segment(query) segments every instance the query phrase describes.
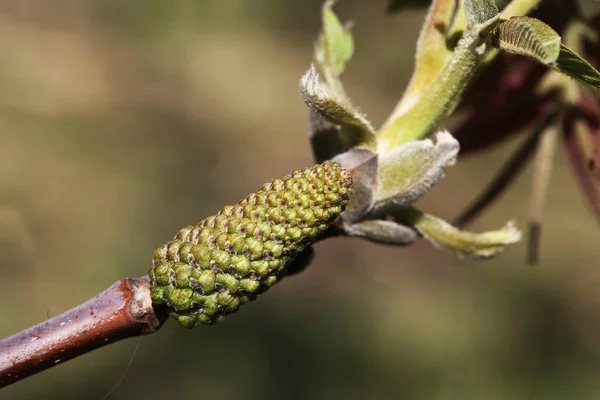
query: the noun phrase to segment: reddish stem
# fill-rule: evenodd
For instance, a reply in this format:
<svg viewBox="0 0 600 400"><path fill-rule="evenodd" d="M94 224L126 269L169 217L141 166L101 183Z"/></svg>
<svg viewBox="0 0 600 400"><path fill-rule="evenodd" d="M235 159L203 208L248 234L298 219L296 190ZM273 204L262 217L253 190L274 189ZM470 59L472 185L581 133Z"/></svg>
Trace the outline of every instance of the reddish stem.
<svg viewBox="0 0 600 400"><path fill-rule="evenodd" d="M35 326L0 341L0 388L8 385L58 364L101 347L126 338L152 333L158 330L166 320L166 312L161 309L154 309L150 299L150 282L148 276L140 278L127 278L117 282L95 297L74 308Z"/></svg>

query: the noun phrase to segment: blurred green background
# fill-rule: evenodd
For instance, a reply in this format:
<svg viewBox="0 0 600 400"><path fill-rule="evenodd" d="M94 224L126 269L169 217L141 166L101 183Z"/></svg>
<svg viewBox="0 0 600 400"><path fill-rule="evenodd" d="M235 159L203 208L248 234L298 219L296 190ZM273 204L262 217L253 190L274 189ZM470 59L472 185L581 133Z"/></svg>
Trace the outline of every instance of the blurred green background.
<svg viewBox="0 0 600 400"><path fill-rule="evenodd" d="M194 223L241 198L271 178L312 163L306 131L306 111L297 90L299 78L308 67L320 22L320 0L179 0L170 2L153 0L0 0L0 337L8 336L87 300L122 277L146 274L153 250L186 224ZM528 399L600 399L600 266L597 261L600 231L587 211L561 153L550 192L539 267L526 267L523 243L491 262L462 261L422 241L409 248L385 247L347 238L319 243L315 262L302 274L289 278L215 328L184 330L171 321L158 333L141 339L130 339L86 355L1 390L0 399L102 399L120 379L139 343L139 348L126 375L110 399ZM335 7L342 20L355 20L356 53L344 77L350 95L378 126L396 103L409 77L423 10L385 17L385 1L343 0ZM484 185L516 143L508 143L484 155L461 161L419 206L433 214L451 220ZM472 228L478 230L498 228L508 219L526 220L530 171Z"/></svg>

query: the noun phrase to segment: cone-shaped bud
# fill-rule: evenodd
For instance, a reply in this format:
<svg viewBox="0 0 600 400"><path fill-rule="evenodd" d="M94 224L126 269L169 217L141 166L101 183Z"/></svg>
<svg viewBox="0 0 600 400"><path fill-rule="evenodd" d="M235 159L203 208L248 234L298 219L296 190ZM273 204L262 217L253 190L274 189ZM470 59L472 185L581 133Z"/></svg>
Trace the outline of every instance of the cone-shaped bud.
<svg viewBox="0 0 600 400"><path fill-rule="evenodd" d="M296 171L280 179L274 179L235 205L225 207L216 215L205 219L196 226L188 226L180 230L175 238L155 251L153 259L153 266L149 273L152 283L151 295L154 304L165 304L174 318L184 327L192 327L199 323L219 324L226 315L236 311L241 305L255 298L279 280L292 260L307 246L323 233L345 208L353 191L350 174L337 163L327 161L322 164Z"/></svg>

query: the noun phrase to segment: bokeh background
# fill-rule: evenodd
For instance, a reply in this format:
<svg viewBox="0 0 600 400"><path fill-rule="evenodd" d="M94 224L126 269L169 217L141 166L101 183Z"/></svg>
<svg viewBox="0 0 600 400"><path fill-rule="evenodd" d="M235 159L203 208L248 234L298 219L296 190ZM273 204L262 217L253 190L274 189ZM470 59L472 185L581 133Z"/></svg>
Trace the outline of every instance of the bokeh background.
<svg viewBox="0 0 600 400"><path fill-rule="evenodd" d="M320 0L176 0L1 0L0 5L0 337L8 336L87 300L121 278L146 274L153 250L183 226L198 221L246 195L267 180L312 163L306 128L306 111L296 88L300 77L308 67L320 22ZM328 240L318 245L315 262L302 274L289 278L215 328L184 330L171 321L155 335L125 341L94 352L1 390L0 399L101 399L124 377L109 399L536 399L600 399L600 267L598 263L600 230L586 209L561 153L550 191L540 266L527 267L522 243L491 262L463 261L422 241L408 248L392 248L349 239ZM355 20L356 53L343 79L352 98L377 126L393 108L409 78L418 30L425 12L416 10L393 16L384 15L386 1L343 0L335 7L342 20ZM419 206L433 214L451 220L484 185L516 143L505 143L487 154L462 160ZM525 220L530 178L528 170L499 202L471 227L475 230L499 228L509 219Z"/></svg>

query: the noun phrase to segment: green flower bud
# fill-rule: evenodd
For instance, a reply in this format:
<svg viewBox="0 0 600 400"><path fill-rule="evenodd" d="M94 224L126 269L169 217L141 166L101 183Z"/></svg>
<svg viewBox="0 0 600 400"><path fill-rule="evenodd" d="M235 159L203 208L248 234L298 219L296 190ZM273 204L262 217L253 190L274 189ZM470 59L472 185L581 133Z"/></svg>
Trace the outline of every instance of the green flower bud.
<svg viewBox="0 0 600 400"><path fill-rule="evenodd" d="M200 323L214 325L220 323L226 315L236 311L243 304L252 300L282 278L286 268L297 255L320 236L345 208L353 191L350 174L337 163L327 161L321 164L294 172L280 179L274 179L235 205L225 207L216 215L207 218L194 227L188 226L180 230L173 240L154 251L153 266L149 273L152 282L151 295L153 303L166 305L170 313L182 326L190 328Z"/></svg>

